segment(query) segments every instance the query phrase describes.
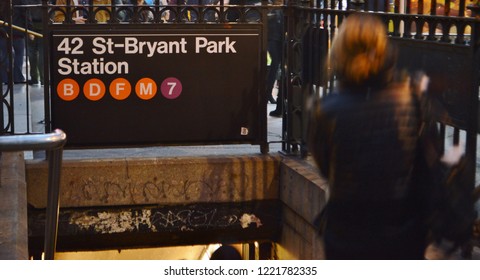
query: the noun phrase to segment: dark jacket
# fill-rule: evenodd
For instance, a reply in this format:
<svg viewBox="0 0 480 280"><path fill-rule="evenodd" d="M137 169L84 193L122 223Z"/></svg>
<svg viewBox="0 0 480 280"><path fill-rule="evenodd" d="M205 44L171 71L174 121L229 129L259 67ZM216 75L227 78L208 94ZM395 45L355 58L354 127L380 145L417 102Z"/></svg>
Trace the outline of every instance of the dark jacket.
<svg viewBox="0 0 480 280"><path fill-rule="evenodd" d="M399 87L371 92L366 89L357 89L343 90L339 93L331 94L321 101L316 109L316 116L311 125L309 148L316 161L322 174L328 179L330 196L325 210L326 215L325 240L327 249L334 248L333 252L343 252L352 259L361 258L411 258L411 251L402 256L402 250L422 250L426 232L421 226L422 220L419 214L421 206L412 194L412 171L416 157L418 134L420 124L418 108L412 98L408 88Z"/></svg>
<svg viewBox="0 0 480 280"><path fill-rule="evenodd" d="M416 108L413 102L402 104L395 90L372 93L346 91L326 97L321 103L316 138L320 142L314 144L315 154L321 155L317 160L321 171L331 184L331 197L335 199L383 200L401 198L406 195L409 173L414 161L418 129L418 124Z"/></svg>

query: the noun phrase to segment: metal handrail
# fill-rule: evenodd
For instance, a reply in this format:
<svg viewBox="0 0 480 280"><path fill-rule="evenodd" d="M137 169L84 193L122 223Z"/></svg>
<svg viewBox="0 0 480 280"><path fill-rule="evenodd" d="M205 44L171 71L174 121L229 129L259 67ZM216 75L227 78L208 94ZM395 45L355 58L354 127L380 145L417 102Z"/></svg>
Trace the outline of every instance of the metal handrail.
<svg viewBox="0 0 480 280"><path fill-rule="evenodd" d="M63 147L67 139L66 135L62 130L56 129L54 132L45 134L11 135L0 136L0 152L9 151L42 150L46 150L49 168L48 182L48 192L46 213L45 236L44 251L46 260L53 260L55 253L58 227L59 205L59 192L61 168L63 151Z"/></svg>
<svg viewBox="0 0 480 280"><path fill-rule="evenodd" d="M27 34L32 35L36 37L38 37L43 38L43 34L27 29L16 25L14 25L12 23L11 27L16 30L27 33ZM7 26L7 27L11 25L7 22L2 20L0 20L0 25Z"/></svg>
<svg viewBox="0 0 480 280"><path fill-rule="evenodd" d="M0 151L14 151L37 150L49 150L53 149L62 148L66 141L66 134L62 130L58 129L53 132L45 134L39 134L17 135L4 135L0 137Z"/></svg>

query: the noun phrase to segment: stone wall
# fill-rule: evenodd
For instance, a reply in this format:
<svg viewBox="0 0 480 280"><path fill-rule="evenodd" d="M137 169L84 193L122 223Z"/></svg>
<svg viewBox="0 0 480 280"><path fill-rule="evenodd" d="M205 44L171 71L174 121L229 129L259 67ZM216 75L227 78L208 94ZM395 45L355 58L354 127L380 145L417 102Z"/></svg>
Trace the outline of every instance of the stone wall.
<svg viewBox="0 0 480 280"><path fill-rule="evenodd" d="M316 168L311 164L304 160L289 158L285 158L280 167L280 199L285 205L283 212L282 234L280 240L276 245L276 254L279 259L284 260L297 259L301 260L324 259L322 243L313 222L325 205L327 194L327 183L319 174Z"/></svg>
<svg viewBox="0 0 480 280"><path fill-rule="evenodd" d="M24 260L28 259L28 238L27 215L27 199L25 177L25 169L23 152L4 152L0 154L0 259L7 260Z"/></svg>

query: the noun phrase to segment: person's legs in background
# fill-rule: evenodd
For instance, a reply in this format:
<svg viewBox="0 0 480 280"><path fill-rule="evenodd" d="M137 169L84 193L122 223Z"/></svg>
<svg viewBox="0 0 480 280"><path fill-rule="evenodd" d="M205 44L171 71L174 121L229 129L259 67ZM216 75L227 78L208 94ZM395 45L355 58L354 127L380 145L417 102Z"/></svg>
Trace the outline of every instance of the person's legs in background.
<svg viewBox="0 0 480 280"><path fill-rule="evenodd" d="M43 38L38 38L37 41L38 39L37 45L38 43L38 53L39 57L38 64L38 69L40 82L43 86L44 78L44 43Z"/></svg>
<svg viewBox="0 0 480 280"><path fill-rule="evenodd" d="M25 77L22 72L23 68L24 59L25 53L25 38L23 37L14 37L13 41L14 55L14 64L13 75L14 83L25 83L26 81Z"/></svg>
<svg viewBox="0 0 480 280"><path fill-rule="evenodd" d="M7 83L8 81L8 76L7 74L9 62L8 56L7 45L7 40L5 37L1 37L0 40L0 74L1 82L3 83Z"/></svg>
<svg viewBox="0 0 480 280"><path fill-rule="evenodd" d="M43 39L35 37L29 39L28 50L28 55L30 66L30 77L29 84L33 85L43 81Z"/></svg>
<svg viewBox="0 0 480 280"><path fill-rule="evenodd" d="M283 113L284 105L283 95L284 89L283 80L281 77L277 79L278 87L278 91L275 110L271 111L269 114L270 116L275 117L282 117Z"/></svg>
<svg viewBox="0 0 480 280"><path fill-rule="evenodd" d="M273 89L276 79L278 70L280 65L281 59L282 44L280 41L272 40L268 42L268 51L270 55L271 61L269 68L268 66L266 85L266 93L267 99L270 103L275 104L276 102L272 94Z"/></svg>

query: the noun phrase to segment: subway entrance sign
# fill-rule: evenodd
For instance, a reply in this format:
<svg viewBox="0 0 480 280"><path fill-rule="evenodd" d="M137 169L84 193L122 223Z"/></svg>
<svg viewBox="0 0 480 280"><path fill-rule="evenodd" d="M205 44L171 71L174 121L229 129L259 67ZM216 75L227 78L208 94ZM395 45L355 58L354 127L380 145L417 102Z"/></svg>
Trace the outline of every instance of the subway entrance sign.
<svg viewBox="0 0 480 280"><path fill-rule="evenodd" d="M255 144L266 144L266 124L265 103L263 99L264 75L265 70L262 40L262 24L243 25L219 25L214 28L204 26L181 26L169 27L138 25L134 28L98 26L93 27L77 25L68 29L61 25L52 27L50 35L51 129L60 128L68 134L68 147L101 147L143 145L246 143Z"/></svg>

